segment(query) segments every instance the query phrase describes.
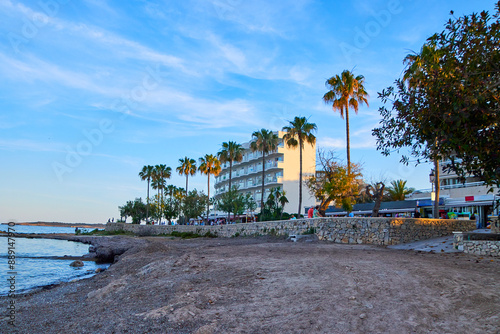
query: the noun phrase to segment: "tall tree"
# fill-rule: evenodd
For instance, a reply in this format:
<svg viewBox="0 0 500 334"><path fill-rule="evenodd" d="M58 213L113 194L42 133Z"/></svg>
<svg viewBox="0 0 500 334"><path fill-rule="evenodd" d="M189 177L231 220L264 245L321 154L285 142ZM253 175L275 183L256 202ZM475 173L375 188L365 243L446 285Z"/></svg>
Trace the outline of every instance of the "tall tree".
<svg viewBox="0 0 500 334"><path fill-rule="evenodd" d="M185 175L186 177L186 187L185 191L187 197L188 193L188 179L189 175L194 176L196 173L197 168L195 159L188 158L187 156L184 158L179 160L180 165L176 168L176 170L179 174L180 175Z"/></svg>
<svg viewBox="0 0 500 334"><path fill-rule="evenodd" d="M163 192L166 186L166 179L170 179L171 175L171 167L169 167L164 164L154 165L153 176L153 188L158 190L158 201L159 205L158 209L159 215L160 220L161 220L163 212L162 208L163 204Z"/></svg>
<svg viewBox="0 0 500 334"><path fill-rule="evenodd" d="M441 157L450 159L451 163L442 169L454 171L460 177L464 178L469 174L479 177L489 185L500 185L500 170L498 163L500 159L500 90L500 2L497 2L495 15L491 16L486 12L450 19L447 23L443 32L435 34L428 39L419 53L410 55L404 59L407 67L403 78L396 80L395 85L382 91L379 95L384 105L379 110L383 118L379 128L374 129L373 133L377 138L378 148L385 156L404 147L410 148L410 154L417 157L416 163L434 161L435 187L439 191L439 173L441 169L437 163ZM403 154L401 161L408 164L409 158Z"/></svg>
<svg viewBox="0 0 500 334"><path fill-rule="evenodd" d="M433 108L439 108L440 92L438 87L431 88L426 81L427 76L439 75L442 70L439 65L442 52L436 49L434 45L423 45L421 53L407 55L404 61L407 65L403 78L406 82L409 88L417 90L421 92L428 90L424 98L427 99L427 103L434 100L435 104L426 106ZM440 181L440 156L438 153L439 149L438 144L441 136L437 133L427 140L427 146L431 154L428 156L432 158L434 165L434 184L435 198L433 208L433 217L438 219L439 215Z"/></svg>
<svg viewBox="0 0 500 334"><path fill-rule="evenodd" d="M391 181L391 186L387 188L388 196L389 194L389 199L393 201L400 201L405 200L406 196L409 195L415 191L414 188L408 188L406 185L407 181L400 179L401 180Z"/></svg>
<svg viewBox="0 0 500 334"><path fill-rule="evenodd" d="M220 173L221 169L220 162L217 157L211 154L206 154L205 156L199 159L200 164L198 170L203 174L207 175L208 182L207 189L207 199L208 197L207 206L207 223L209 219L209 210L210 202L209 204L210 195L209 197L210 191L210 175L216 176Z"/></svg>
<svg viewBox="0 0 500 334"><path fill-rule="evenodd" d="M228 142L223 142L221 151L218 152L218 157L221 163L229 162L229 191L233 190L232 189L232 168L233 162L238 162L242 161L243 157L243 149L241 145L235 142L230 141ZM231 212L229 210L228 215L228 221L230 220L230 216Z"/></svg>
<svg viewBox="0 0 500 334"><path fill-rule="evenodd" d="M203 193L203 191L198 192L197 189L195 189L191 191L190 190L184 201L182 208L182 210L187 219L188 222L190 218L197 218L202 215L205 208L209 203L208 196Z"/></svg>
<svg viewBox="0 0 500 334"><path fill-rule="evenodd" d="M327 80L325 85L329 90L323 97L324 103L331 103L334 111L339 111L342 119L345 115L346 125L347 159L348 172L350 175L351 170L350 155L350 138L349 115L349 107L351 107L357 115L359 105L365 103L368 107L368 103L367 99L369 96L364 87L364 78L361 74L355 77L353 73L348 70L344 70L341 75L337 75Z"/></svg>
<svg viewBox="0 0 500 334"><path fill-rule="evenodd" d="M313 147L316 141L316 137L312 133L318 129L315 123L308 123L308 119L304 117L298 117L296 116L293 121L289 121L289 125L282 128L285 133L283 140L287 146L294 148L299 147L299 192L298 217L299 219L301 214L302 196L302 164L303 166L302 156L304 145L304 143L308 143Z"/></svg>
<svg viewBox="0 0 500 334"><path fill-rule="evenodd" d="M365 193L374 201L374 206L372 210L372 214L371 217L378 217L379 212L381 205L381 203L384 197L385 193L385 183L383 182L377 182L372 184L368 184L365 189Z"/></svg>
<svg viewBox="0 0 500 334"><path fill-rule="evenodd" d="M265 178L265 156L276 149L279 143L279 138L276 134L269 130L263 129L259 131L255 131L252 135L252 141L250 145L252 152L258 151L262 153L262 177L261 200L261 213L264 208L264 200Z"/></svg>
<svg viewBox="0 0 500 334"><path fill-rule="evenodd" d="M139 177L143 180L147 180L147 196L146 215L146 222L150 221L149 220L149 198L150 182L153 175L154 167L151 165L146 165L148 166L144 166L139 174Z"/></svg>
<svg viewBox="0 0 500 334"><path fill-rule="evenodd" d="M360 186L362 182L362 176L360 167L356 164L352 164L351 173L347 173L347 167L339 162L333 152L328 152L318 151L316 173L312 176L306 179L306 184L310 192L320 203L320 213L324 215L329 206L333 201L336 206L341 206L347 211L352 211L352 206L359 194Z"/></svg>

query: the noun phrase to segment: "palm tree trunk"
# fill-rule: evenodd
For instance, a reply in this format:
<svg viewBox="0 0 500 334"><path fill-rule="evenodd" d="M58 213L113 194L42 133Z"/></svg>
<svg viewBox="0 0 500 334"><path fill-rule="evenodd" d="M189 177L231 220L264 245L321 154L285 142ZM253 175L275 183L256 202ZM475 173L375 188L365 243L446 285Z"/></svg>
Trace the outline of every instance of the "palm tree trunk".
<svg viewBox="0 0 500 334"><path fill-rule="evenodd" d="M160 217L159 219L161 219L161 205L160 197L161 185L158 185L158 192L157 196L158 200L158 217Z"/></svg>
<svg viewBox="0 0 500 334"><path fill-rule="evenodd" d="M188 195L188 172L186 175L186 198Z"/></svg>
<svg viewBox="0 0 500 334"><path fill-rule="evenodd" d="M231 192L231 188L232 174L232 160L230 160L229 178L229 192ZM229 210L228 215L228 222L230 221L231 211L232 210Z"/></svg>
<svg viewBox="0 0 500 334"><path fill-rule="evenodd" d="M209 194L210 190L210 172L208 172L208 185L207 192L208 196L207 207L207 226L208 224L209 218L209 214L210 198Z"/></svg>
<svg viewBox="0 0 500 334"><path fill-rule="evenodd" d="M263 158L262 163L263 163L262 170L263 174L262 175L262 182L261 199L261 221L262 221L264 206L264 199L265 175L265 155L263 151L262 153L263 155L262 160Z"/></svg>
<svg viewBox="0 0 500 334"><path fill-rule="evenodd" d="M302 198L302 159L303 151L302 153L303 142L301 138L299 136L299 151L300 149L299 156L299 197L298 212L297 219L300 219L301 212Z"/></svg>
<svg viewBox="0 0 500 334"><path fill-rule="evenodd" d="M349 117L349 113L347 105L346 107L345 113L346 117L346 133L347 151L347 160L348 174L350 177L351 172L350 153L350 140Z"/></svg>
<svg viewBox="0 0 500 334"><path fill-rule="evenodd" d="M146 223L148 223L149 217L149 197L150 183L150 179L148 176L148 181L147 198L146 215Z"/></svg>

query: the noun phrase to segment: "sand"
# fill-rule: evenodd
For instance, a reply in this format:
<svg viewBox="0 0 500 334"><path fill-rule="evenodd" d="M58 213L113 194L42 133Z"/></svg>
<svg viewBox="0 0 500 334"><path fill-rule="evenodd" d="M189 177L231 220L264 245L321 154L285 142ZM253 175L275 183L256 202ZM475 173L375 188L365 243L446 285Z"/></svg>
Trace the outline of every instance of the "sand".
<svg viewBox="0 0 500 334"><path fill-rule="evenodd" d="M458 253L441 254L389 249L384 247L311 242L296 243L267 237L251 238L173 240L158 238L142 238L137 246L128 250L107 270L91 278L58 286L16 298L16 328L19 333L349 333L500 333L500 259L474 256ZM0 333L14 332L8 324L4 306ZM2 304L7 305L8 297L1 297Z"/></svg>

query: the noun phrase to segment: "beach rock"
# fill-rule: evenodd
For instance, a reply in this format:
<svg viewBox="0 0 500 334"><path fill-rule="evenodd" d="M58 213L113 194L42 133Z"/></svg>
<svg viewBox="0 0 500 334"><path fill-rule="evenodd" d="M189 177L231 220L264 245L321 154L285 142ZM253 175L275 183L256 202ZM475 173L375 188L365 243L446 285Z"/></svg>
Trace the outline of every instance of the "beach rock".
<svg viewBox="0 0 500 334"><path fill-rule="evenodd" d="M105 246L99 246L97 247L96 248L96 257L99 261L104 262L113 262L114 260L115 255L117 255L112 248Z"/></svg>
<svg viewBox="0 0 500 334"><path fill-rule="evenodd" d="M72 267L83 267L84 265L84 263L80 260L75 260L77 261L73 261L70 265Z"/></svg>

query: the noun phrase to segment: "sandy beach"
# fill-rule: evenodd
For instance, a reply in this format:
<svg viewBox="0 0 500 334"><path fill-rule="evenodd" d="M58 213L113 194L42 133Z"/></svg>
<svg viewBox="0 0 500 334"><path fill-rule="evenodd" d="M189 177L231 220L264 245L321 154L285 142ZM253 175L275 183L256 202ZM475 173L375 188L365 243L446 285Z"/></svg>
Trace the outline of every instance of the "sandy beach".
<svg viewBox="0 0 500 334"><path fill-rule="evenodd" d="M500 333L500 259L474 256L458 253L441 254L389 249L383 247L312 242L295 243L270 237L225 239L221 238L184 240L167 238L93 237L102 239L92 242L109 251L119 247L117 260L109 269L89 279L66 283L16 298L16 330L8 325L6 307L3 311L0 333L278 333ZM7 305L8 297L1 297L2 305Z"/></svg>

